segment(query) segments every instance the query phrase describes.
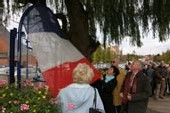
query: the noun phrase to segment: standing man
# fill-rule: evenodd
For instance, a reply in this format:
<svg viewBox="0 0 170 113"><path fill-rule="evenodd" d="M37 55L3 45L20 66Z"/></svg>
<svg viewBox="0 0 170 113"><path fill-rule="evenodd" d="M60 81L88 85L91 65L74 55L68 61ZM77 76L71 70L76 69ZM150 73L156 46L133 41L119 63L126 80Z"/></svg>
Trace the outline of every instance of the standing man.
<svg viewBox="0 0 170 113"><path fill-rule="evenodd" d="M117 84L113 91L113 104L115 109L115 113L120 113L120 111L122 103L122 98L120 96L120 92L124 79L126 74L125 70L119 67L119 60L116 58L112 60L111 65L116 66L119 70L119 75L117 77Z"/></svg>
<svg viewBox="0 0 170 113"><path fill-rule="evenodd" d="M166 68L165 69L165 65L164 61L161 61L159 66L156 68L155 73L155 78L156 86L155 99L158 100L160 99L158 98L163 99L164 99L164 95L163 97L165 91L166 85L166 81L168 78L168 72Z"/></svg>
<svg viewBox="0 0 170 113"><path fill-rule="evenodd" d="M168 87L167 86L169 93L168 91L168 95L170 95L170 62L168 62L167 73L168 71L168 77L167 81Z"/></svg>
<svg viewBox="0 0 170 113"><path fill-rule="evenodd" d="M124 81L121 91L120 95L122 98L122 104L123 104L121 109L121 113L146 113L149 97L151 93L151 88L148 77L144 74L143 69L143 64L138 59L131 64L131 71L127 73L127 74Z"/></svg>

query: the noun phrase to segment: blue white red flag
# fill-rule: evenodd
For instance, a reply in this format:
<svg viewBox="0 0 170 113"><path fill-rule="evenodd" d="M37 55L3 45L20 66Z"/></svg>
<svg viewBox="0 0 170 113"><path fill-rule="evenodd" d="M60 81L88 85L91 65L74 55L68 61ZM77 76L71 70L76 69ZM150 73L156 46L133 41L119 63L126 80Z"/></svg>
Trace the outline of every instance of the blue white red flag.
<svg viewBox="0 0 170 113"><path fill-rule="evenodd" d="M43 76L48 86L53 97L55 97L58 93L60 89L66 86L71 83L72 83L72 72L75 66L79 63L85 63L89 65L93 70L95 74L94 78L93 78L92 82L99 78L100 74L97 69L94 68L94 67L68 40L64 39L64 35L61 30L58 22L55 18L54 15L50 9L45 6L41 5L33 5L27 9L23 15L23 25L26 30L29 39L31 44L32 49L33 47L33 52L37 60Z"/></svg>

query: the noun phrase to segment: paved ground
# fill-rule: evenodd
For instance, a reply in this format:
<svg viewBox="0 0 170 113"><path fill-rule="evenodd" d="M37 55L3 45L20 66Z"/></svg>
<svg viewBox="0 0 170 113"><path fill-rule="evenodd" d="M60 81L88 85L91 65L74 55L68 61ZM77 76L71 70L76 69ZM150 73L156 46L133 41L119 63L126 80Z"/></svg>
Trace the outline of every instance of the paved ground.
<svg viewBox="0 0 170 113"><path fill-rule="evenodd" d="M156 100L152 97L150 98L148 106L148 112L146 113L170 113L170 97L168 94L168 97L167 95L165 99L161 99L157 101L158 100Z"/></svg>

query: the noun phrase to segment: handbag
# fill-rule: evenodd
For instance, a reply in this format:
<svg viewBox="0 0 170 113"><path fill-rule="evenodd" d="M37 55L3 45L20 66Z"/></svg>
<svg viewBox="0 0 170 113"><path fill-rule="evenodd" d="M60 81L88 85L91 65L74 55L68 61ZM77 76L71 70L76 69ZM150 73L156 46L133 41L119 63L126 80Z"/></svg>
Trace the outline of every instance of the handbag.
<svg viewBox="0 0 170 113"><path fill-rule="evenodd" d="M100 110L96 108L96 100L97 102L96 97L96 89L94 87L94 95L93 104L95 107L94 108L92 107L89 108L89 113L101 113L103 112L99 111Z"/></svg>

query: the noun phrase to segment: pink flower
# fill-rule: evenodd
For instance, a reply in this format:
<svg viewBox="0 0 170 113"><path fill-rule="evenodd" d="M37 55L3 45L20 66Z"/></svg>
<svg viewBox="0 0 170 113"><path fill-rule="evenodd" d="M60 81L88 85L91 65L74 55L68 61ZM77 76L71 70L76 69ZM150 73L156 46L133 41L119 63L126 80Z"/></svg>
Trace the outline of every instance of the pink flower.
<svg viewBox="0 0 170 113"><path fill-rule="evenodd" d="M0 86L4 86L7 85L7 80L0 80Z"/></svg>
<svg viewBox="0 0 170 113"><path fill-rule="evenodd" d="M35 88L35 90L39 90L43 88L45 88L45 84L40 82L38 83L37 84Z"/></svg>
<svg viewBox="0 0 170 113"><path fill-rule="evenodd" d="M32 82L31 80L26 80L23 84L23 86L31 86Z"/></svg>
<svg viewBox="0 0 170 113"><path fill-rule="evenodd" d="M67 109L70 110L71 110L75 109L75 105L70 103L70 104L67 105Z"/></svg>
<svg viewBox="0 0 170 113"><path fill-rule="evenodd" d="M29 105L25 104L21 104L20 109L21 111L25 111L29 110Z"/></svg>
<svg viewBox="0 0 170 113"><path fill-rule="evenodd" d="M21 102L18 100L14 100L13 103L17 105Z"/></svg>

